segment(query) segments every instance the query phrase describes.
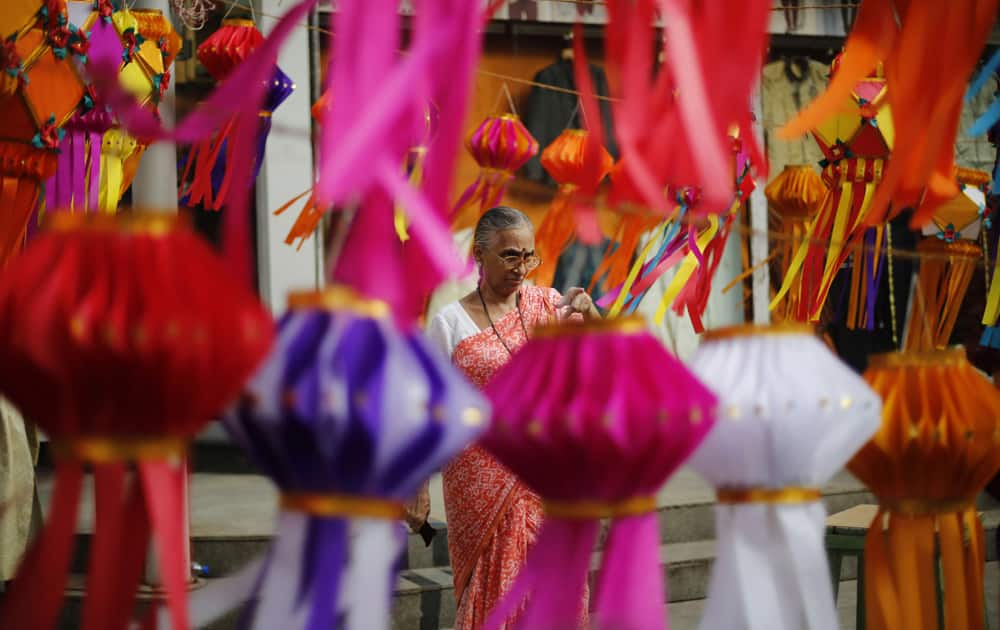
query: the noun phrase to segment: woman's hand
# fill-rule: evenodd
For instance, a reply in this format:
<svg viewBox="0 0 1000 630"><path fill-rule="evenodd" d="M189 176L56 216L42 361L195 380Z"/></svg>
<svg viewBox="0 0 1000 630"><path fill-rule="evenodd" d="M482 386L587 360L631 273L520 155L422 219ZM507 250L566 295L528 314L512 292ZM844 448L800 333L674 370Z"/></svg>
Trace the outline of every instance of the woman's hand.
<svg viewBox="0 0 1000 630"><path fill-rule="evenodd" d="M592 299L583 288L577 287L571 287L566 293L560 302L560 308L565 318L574 314L581 314L585 320L599 319L602 317L599 311L594 304Z"/></svg>

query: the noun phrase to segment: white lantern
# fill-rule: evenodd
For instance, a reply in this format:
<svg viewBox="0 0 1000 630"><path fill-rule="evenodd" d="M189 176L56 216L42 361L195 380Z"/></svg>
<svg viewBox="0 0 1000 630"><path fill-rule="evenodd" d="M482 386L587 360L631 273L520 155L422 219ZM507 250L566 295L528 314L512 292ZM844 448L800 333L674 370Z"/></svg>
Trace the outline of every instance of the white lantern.
<svg viewBox="0 0 1000 630"><path fill-rule="evenodd" d="M876 431L880 423L881 402L878 396L804 325L782 325L771 327L744 326L707 332L690 367L720 398L718 422L689 464L717 488L719 502L716 508L717 557L709 587L708 600L700 626L702 630L837 630L838 622L824 543L826 513L819 490Z"/></svg>

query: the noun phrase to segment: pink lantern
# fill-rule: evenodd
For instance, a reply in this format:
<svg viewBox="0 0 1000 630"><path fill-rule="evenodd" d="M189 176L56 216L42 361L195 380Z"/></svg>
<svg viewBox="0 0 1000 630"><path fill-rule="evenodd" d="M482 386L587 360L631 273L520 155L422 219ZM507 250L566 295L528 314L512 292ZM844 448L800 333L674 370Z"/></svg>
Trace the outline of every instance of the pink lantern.
<svg viewBox="0 0 1000 630"><path fill-rule="evenodd" d="M497 628L529 598L516 627L520 630L542 630L576 627L584 616L581 607L592 552L603 517L612 519L599 577L593 616L594 627L660 630L666 627L655 493L706 436L714 423L715 397L645 329L642 319L627 318L536 329L534 337L496 374L486 391L494 407L495 421L482 444L538 493L545 503L546 517L537 541L510 592L493 612L486 628Z"/></svg>

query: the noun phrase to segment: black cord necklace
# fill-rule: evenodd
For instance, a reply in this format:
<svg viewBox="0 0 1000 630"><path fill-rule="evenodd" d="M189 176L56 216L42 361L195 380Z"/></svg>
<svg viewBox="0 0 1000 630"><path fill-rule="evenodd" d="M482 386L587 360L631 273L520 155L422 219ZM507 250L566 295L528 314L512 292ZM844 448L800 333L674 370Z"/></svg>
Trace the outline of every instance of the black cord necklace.
<svg viewBox="0 0 1000 630"><path fill-rule="evenodd" d="M513 352L504 340L497 329L490 315L483 295L479 286L477 284L477 293L480 299L486 317L493 331L500 342L507 351L510 356L513 356ZM516 308L521 326L527 340L528 334L520 307L520 293L517 294L516 301Z"/></svg>

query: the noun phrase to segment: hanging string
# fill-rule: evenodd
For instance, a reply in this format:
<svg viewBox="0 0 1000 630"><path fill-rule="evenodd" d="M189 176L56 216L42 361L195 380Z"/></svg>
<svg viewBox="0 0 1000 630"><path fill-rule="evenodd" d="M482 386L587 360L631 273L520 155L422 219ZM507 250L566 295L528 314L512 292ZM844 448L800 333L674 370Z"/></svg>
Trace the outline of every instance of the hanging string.
<svg viewBox="0 0 1000 630"><path fill-rule="evenodd" d="M892 244L892 229L891 225L887 225L885 232L887 245L886 252L888 272L889 292L890 311L892 338L894 348L899 349L895 295L895 288L893 268L893 260L894 252Z"/></svg>

